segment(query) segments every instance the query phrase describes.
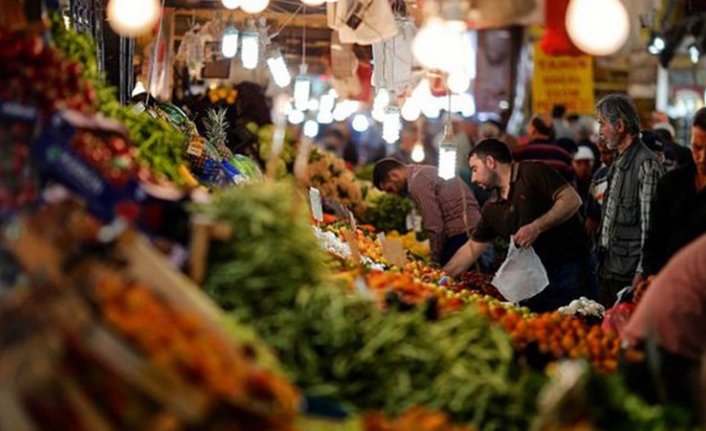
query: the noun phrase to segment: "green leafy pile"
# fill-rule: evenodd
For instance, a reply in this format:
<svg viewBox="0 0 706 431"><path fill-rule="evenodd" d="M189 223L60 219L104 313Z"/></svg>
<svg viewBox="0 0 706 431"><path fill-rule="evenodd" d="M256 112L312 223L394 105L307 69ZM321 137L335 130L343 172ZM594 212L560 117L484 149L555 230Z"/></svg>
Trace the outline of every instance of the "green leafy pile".
<svg viewBox="0 0 706 431"><path fill-rule="evenodd" d="M276 325L277 316L283 311L281 306L292 305L299 289L318 285L321 281L324 257L311 231L307 206L291 182L262 182L241 187L222 190L214 195L212 204L200 209L217 219L229 222L234 228L233 238L227 242L214 244L209 270L209 276L205 285L205 290L243 322L256 322L266 321Z"/></svg>
<svg viewBox="0 0 706 431"><path fill-rule="evenodd" d="M313 291L302 291L294 308L296 318L282 334L265 334L265 339L278 343L282 362L288 367L295 382L309 393L332 398L356 409L381 409L388 414L397 415L416 404L448 413L458 422L471 422L481 429L488 430L526 429L534 412L535 398L543 382L543 377L517 366L510 341L503 331L492 326L471 307L430 322L420 310L405 312L379 310L374 304L362 298L346 296L332 288L321 288Z"/></svg>
<svg viewBox="0 0 706 431"><path fill-rule="evenodd" d="M182 153L187 137L166 121L152 117L147 112L139 112L130 107L121 105L116 97L116 89L106 84L105 78L98 69L95 44L90 35L73 31L66 28L60 15L52 14L52 36L54 45L69 58L83 65L84 77L91 82L96 92L96 101L98 110L105 116L116 120L122 123L128 128L131 138L138 150L138 159L147 164L152 172L178 184L183 182L178 169L182 161Z"/></svg>
<svg viewBox="0 0 706 431"><path fill-rule="evenodd" d="M366 199L367 207L364 217L365 221L375 226L378 230L386 232L393 231L404 233L408 232L406 221L407 216L413 207L413 203L410 199L392 194L382 192L376 194L370 193L369 199Z"/></svg>

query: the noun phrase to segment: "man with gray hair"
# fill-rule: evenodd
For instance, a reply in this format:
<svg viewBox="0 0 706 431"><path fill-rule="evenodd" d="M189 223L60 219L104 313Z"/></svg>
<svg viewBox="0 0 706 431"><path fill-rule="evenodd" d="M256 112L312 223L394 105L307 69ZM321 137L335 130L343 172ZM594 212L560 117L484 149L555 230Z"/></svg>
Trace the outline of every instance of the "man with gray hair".
<svg viewBox="0 0 706 431"><path fill-rule="evenodd" d="M599 125L599 139L610 149L617 150L618 155L608 174L608 186L604 202L599 241L599 301L605 306L611 306L615 302L617 293L642 275L642 251L650 222L650 206L659 179L664 172L655 154L646 147L640 138L640 120L634 104L626 95L612 94L605 97L597 103L597 118Z"/></svg>

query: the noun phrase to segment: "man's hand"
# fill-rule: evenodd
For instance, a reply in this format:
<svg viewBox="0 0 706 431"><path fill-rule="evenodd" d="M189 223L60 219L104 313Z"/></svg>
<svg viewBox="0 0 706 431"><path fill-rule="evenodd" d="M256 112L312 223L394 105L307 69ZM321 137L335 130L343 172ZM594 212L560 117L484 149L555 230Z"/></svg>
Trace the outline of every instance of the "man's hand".
<svg viewBox="0 0 706 431"><path fill-rule="evenodd" d="M469 240L460 248L457 251L448 263L444 266L443 270L449 275L454 277L467 270L483 253L489 246L489 243L480 243L473 240Z"/></svg>
<svg viewBox="0 0 706 431"><path fill-rule="evenodd" d="M534 222L523 226L516 232L513 238L514 241L517 246L524 248L531 246L537 239L541 232L538 226Z"/></svg>

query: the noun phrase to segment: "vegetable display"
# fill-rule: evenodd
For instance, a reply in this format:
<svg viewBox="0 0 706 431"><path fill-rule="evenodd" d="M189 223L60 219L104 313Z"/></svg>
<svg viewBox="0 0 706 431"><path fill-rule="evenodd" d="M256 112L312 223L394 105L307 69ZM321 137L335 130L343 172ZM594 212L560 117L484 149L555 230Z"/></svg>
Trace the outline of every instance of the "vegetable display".
<svg viewBox="0 0 706 431"><path fill-rule="evenodd" d="M179 184L184 183L178 167L183 163L182 152L188 138L176 128L166 121L153 117L149 114L120 104L115 95L115 89L105 84L104 78L98 69L95 54L95 44L89 35L75 32L66 28L59 14L52 14L52 36L54 45L67 57L81 66L80 74L93 89L91 100L93 108L90 112L97 111L124 124L129 130L131 139L137 147L137 159L149 166L150 174L156 175L157 179L143 173L143 179L166 180Z"/></svg>
<svg viewBox="0 0 706 431"><path fill-rule="evenodd" d="M449 413L457 420L473 422L483 429L525 429L533 408L531 389L543 379L531 372L522 372L517 368L510 338L499 328L495 327L471 306L431 321L423 310L402 312L392 309L385 311L364 297L348 295L331 281L323 282L320 274L321 256L307 221L306 207L297 204L294 189L286 183L266 183L255 186L217 192L210 214L233 224L234 232L231 242L216 248L206 289L219 304L233 315L252 324L267 343L275 349L288 373L299 386L310 394L331 398L355 409L381 409L390 414L397 414L417 404Z"/></svg>
<svg viewBox="0 0 706 431"><path fill-rule="evenodd" d="M403 234L407 232L407 217L413 207L413 203L409 198L401 197L391 194L382 192L374 193L371 191L366 199L367 206L364 217L365 221L372 224L381 231L385 232L396 231Z"/></svg>

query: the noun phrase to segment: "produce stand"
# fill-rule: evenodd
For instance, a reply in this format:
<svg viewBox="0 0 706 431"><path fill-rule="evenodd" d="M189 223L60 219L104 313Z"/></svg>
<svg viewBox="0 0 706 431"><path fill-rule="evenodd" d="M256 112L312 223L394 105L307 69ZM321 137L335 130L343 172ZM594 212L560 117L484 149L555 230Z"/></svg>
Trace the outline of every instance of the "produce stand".
<svg viewBox="0 0 706 431"><path fill-rule="evenodd" d="M414 216L411 201L372 191L336 154L303 144L300 136L280 124L228 123L225 112L212 107L193 118L175 105L146 98L130 106L120 105L98 71L90 38L67 29L56 14L40 28L0 34L0 40L18 52L0 55L0 72L13 72L9 87L28 88L24 92L0 91L0 155L19 166L0 172L0 259L7 255L15 274L0 299L0 430L74 429L79 430L269 430L424 431L604 429L614 423L629 429L690 429L690 414L669 405L650 405L626 388L619 374L620 364L644 361L644 351L622 347L616 328L603 322L607 310L584 298L551 313L535 313L506 301L493 284L493 275L475 270L454 279L428 260L429 246L405 219ZM324 201L320 208L309 208L306 193L314 187ZM256 155L233 152L241 146L256 150ZM228 142L233 129L242 141ZM274 144L283 144L278 154L272 155ZM16 74L20 60L26 73ZM64 74L45 71L53 66Z"/></svg>

